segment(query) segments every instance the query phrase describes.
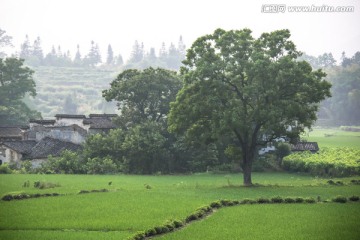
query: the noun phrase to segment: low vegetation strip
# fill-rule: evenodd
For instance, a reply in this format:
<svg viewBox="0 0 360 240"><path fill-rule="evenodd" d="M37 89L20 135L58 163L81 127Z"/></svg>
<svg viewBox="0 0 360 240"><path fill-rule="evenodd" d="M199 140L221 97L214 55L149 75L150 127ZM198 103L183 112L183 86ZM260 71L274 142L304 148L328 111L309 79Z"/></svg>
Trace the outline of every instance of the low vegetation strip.
<svg viewBox="0 0 360 240"><path fill-rule="evenodd" d="M33 194L23 193L19 193L17 194L8 194L4 195L1 199L4 201L21 200L33 198L45 197L56 196L62 196L66 194L52 193L37 193ZM96 193L103 192L109 192L109 190L107 189L102 189L98 190L94 189L96 190L80 190L78 194Z"/></svg>
<svg viewBox="0 0 360 240"><path fill-rule="evenodd" d="M312 204L321 202L324 203L330 202L329 200L321 201L320 197L316 198L308 198L298 197L294 198L290 197L284 197L276 196L278 197L268 198L261 197L257 199L244 199L240 201L238 200L223 200L215 201L206 206L200 207L196 211L192 213L182 220L171 220L160 226L157 226L144 231L139 232L132 236L127 239L130 240L143 240L168 233L178 230L195 221L203 219L218 209L225 207L241 205L248 204L284 204L307 203ZM359 202L360 197L354 195L350 197L338 196L331 199L332 202L342 203L353 202Z"/></svg>
<svg viewBox="0 0 360 240"><path fill-rule="evenodd" d="M352 148L322 148L317 154L313 154L309 152L295 153L288 156L283 159L283 165L285 169L290 171L297 172L306 172L316 176L321 176L342 177L356 175L360 175L360 150Z"/></svg>

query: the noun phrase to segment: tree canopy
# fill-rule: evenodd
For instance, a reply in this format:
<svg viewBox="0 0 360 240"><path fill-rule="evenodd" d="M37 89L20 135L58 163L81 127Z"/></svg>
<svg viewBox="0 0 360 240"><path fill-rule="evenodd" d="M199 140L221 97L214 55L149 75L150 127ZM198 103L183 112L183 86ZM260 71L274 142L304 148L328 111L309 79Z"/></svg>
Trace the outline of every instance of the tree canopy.
<svg viewBox="0 0 360 240"><path fill-rule="evenodd" d="M129 123L136 124L148 120L158 122L165 118L169 110L169 103L175 100L176 94L181 87L181 83L180 79L175 72L159 68L157 69L150 68L143 70L139 70L131 69L123 71L111 84L111 88L103 91L103 95L107 101L115 100L121 112L121 122L125 125Z"/></svg>
<svg viewBox="0 0 360 240"><path fill-rule="evenodd" d="M313 71L310 65L304 61L295 61L301 54L296 48L294 43L289 40L291 33L287 30L280 30L269 33L264 33L257 39L253 38L249 29L226 31L218 28L213 34L203 36L197 39L188 51L181 70L181 74L184 78L184 85L177 95L176 101L172 103L168 121L170 132L184 133L186 137L199 139L206 142L210 142L225 135L232 139L234 144L241 152L240 162L244 175L244 185L252 185L251 172L252 164L259 146L261 146L277 137L286 136L295 138L307 127L311 127L315 120L319 102L330 96L330 84L323 80L326 74L319 70Z"/></svg>
<svg viewBox="0 0 360 240"><path fill-rule="evenodd" d="M34 111L31 111L22 100L25 96L27 94L34 97L36 94L35 83L32 77L34 72L30 69L28 67L24 67L23 64L24 60L20 59L12 58L0 59L0 124L11 125L20 124L24 124L30 118L40 117L40 114Z"/></svg>

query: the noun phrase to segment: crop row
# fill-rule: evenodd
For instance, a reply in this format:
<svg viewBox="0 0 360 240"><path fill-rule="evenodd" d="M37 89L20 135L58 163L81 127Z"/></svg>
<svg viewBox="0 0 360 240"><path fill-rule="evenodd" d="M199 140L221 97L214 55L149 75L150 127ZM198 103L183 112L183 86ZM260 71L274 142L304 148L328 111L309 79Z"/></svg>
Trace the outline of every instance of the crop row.
<svg viewBox="0 0 360 240"><path fill-rule="evenodd" d="M283 167L287 170L295 172L307 172L317 176L322 176L341 177L355 175L360 175L360 150L352 148L322 148L319 152L314 154L309 152L294 153L284 158L283 163Z"/></svg>

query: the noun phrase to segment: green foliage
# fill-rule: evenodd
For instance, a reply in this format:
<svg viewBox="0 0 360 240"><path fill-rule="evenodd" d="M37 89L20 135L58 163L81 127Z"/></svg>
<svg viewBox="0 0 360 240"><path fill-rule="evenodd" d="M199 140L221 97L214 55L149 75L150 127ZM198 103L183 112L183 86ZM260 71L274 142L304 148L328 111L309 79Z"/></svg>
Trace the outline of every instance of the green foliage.
<svg viewBox="0 0 360 240"><path fill-rule="evenodd" d="M360 199L360 197L358 196L352 195L354 196L349 197L349 200L352 201L359 201Z"/></svg>
<svg viewBox="0 0 360 240"><path fill-rule="evenodd" d="M121 112L120 122L122 127L128 124L137 124L149 120L159 122L165 119L169 111L169 103L175 100L175 97L178 91L181 87L181 81L175 72L159 68L158 69L148 68L141 71L133 69L126 70L119 74L115 80L111 84L111 88L103 91L103 96L108 101L117 101L119 109Z"/></svg>
<svg viewBox="0 0 360 240"><path fill-rule="evenodd" d="M164 172L169 172L168 165L169 153L165 146L166 138L160 133L159 129L162 126L154 122L146 122L146 123L132 127L129 131L125 138L124 142L122 144L122 148L124 152L124 163L127 167L129 172L133 173L148 174L154 173L159 171Z"/></svg>
<svg viewBox="0 0 360 240"><path fill-rule="evenodd" d="M0 174L10 174L12 173L12 169L10 168L8 164L4 163L5 164L0 165Z"/></svg>
<svg viewBox="0 0 360 240"><path fill-rule="evenodd" d="M24 97L28 94L33 97L36 95L35 83L33 79L33 75L34 71L29 68L24 66L24 59L8 58L4 59L0 58L0 125L15 125L26 124L30 118L41 118L40 113L33 111L22 101Z"/></svg>
<svg viewBox="0 0 360 240"><path fill-rule="evenodd" d="M360 64L358 63L347 67L335 67L327 71L328 75L327 80L332 83L332 87L331 91L333 97L326 100L321 104L321 113L322 118L330 120L330 124L337 126L342 125L360 125L360 114L358 110L360 107L360 78L358 77L360 74Z"/></svg>
<svg viewBox="0 0 360 240"><path fill-rule="evenodd" d="M284 199L282 197L279 196L271 198L271 202L274 203L283 203L284 201Z"/></svg>
<svg viewBox="0 0 360 240"><path fill-rule="evenodd" d="M347 202L347 198L343 196L339 196L341 195L337 196L331 200L334 202L343 203L345 203Z"/></svg>
<svg viewBox="0 0 360 240"><path fill-rule="evenodd" d="M94 158L88 159L86 165L86 169L88 174L105 174L114 173L118 172L117 165L115 164L111 158L107 157L103 158L96 157Z"/></svg>
<svg viewBox="0 0 360 240"><path fill-rule="evenodd" d="M278 159L280 166L282 162L282 160L283 158L291 154L291 149L290 144L286 143L283 143L281 142L276 145L276 149L275 153Z"/></svg>
<svg viewBox="0 0 360 240"><path fill-rule="evenodd" d="M34 183L34 187L40 189L46 189L51 188L60 187L61 185L57 183L48 182L40 181L35 181Z"/></svg>
<svg viewBox="0 0 360 240"><path fill-rule="evenodd" d="M322 148L317 154L313 154L309 152L295 153L285 157L283 161L283 165L286 170L298 172L308 172L313 175L322 176L347 176L356 175L360 174L360 150L351 148Z"/></svg>
<svg viewBox="0 0 360 240"><path fill-rule="evenodd" d="M287 197L284 199L285 204L286 203L300 203L301 201L302 200L299 201L298 199L299 202L296 201L298 200L293 198Z"/></svg>
<svg viewBox="0 0 360 240"><path fill-rule="evenodd" d="M87 170L84 167L85 162L84 161L81 157L79 157L78 153L67 150L64 150L60 155L60 157L55 157L49 156L47 161L43 163L42 164L40 171L46 173L59 173L74 174L83 173Z"/></svg>
<svg viewBox="0 0 360 240"><path fill-rule="evenodd" d="M269 203L272 201L270 199L261 197L262 198L258 198L257 201L259 204Z"/></svg>
<svg viewBox="0 0 360 240"><path fill-rule="evenodd" d="M304 199L305 203L316 203L316 202L315 198L311 197L306 198Z"/></svg>
<svg viewBox="0 0 360 240"><path fill-rule="evenodd" d="M168 120L170 132L183 134L189 138L204 142L210 142L222 136L226 136L241 149L242 156L240 160L244 173L244 185L251 185L251 169L257 150L257 146L271 140L275 137L288 135L287 126L294 126L291 133L292 137L297 137L307 127L311 127L315 120L319 102L330 96L330 84L322 79L326 76L321 70L313 71L309 64L303 61L295 61L301 55L296 49L294 43L289 40L291 33L287 30L280 30L269 33L264 33L257 39L252 38L250 29L228 31L218 29L212 34L206 35L197 39L189 50L184 65L181 69L181 74L184 78L184 85L177 95L175 102L171 103L171 109ZM270 139L264 139L265 135Z"/></svg>

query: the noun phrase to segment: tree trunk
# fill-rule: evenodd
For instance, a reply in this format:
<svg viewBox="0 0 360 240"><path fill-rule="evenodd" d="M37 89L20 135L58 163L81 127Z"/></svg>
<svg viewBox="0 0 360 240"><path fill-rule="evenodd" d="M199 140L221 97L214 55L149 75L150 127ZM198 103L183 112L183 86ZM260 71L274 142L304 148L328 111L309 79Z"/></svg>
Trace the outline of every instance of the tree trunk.
<svg viewBox="0 0 360 240"><path fill-rule="evenodd" d="M243 182L244 186L252 186L252 181L251 177L252 171L252 161L250 159L246 159L246 161L244 158L243 171Z"/></svg>
<svg viewBox="0 0 360 240"><path fill-rule="evenodd" d="M242 163L243 172L243 182L244 186L252 186L252 181L251 177L252 171L252 165L254 158L254 149L245 145L242 146L243 160L242 158L243 164Z"/></svg>

